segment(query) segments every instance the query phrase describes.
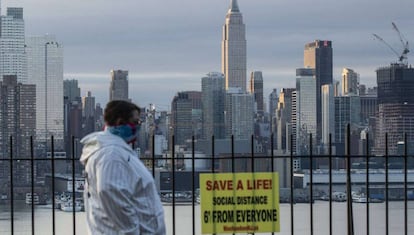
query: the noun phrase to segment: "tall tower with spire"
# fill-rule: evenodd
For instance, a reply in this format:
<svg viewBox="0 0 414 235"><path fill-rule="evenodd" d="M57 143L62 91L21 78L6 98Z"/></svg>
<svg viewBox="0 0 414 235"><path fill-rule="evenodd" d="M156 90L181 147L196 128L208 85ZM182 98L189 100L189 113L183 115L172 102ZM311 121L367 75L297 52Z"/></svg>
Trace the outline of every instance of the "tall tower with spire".
<svg viewBox="0 0 414 235"><path fill-rule="evenodd" d="M246 79L246 48L245 25L243 22L243 18L238 6L237 0L231 0L230 8L227 13L225 23L223 27L222 52L222 72L225 76L225 82L226 90L230 87L238 87L242 89L242 91L246 91L247 80Z"/></svg>

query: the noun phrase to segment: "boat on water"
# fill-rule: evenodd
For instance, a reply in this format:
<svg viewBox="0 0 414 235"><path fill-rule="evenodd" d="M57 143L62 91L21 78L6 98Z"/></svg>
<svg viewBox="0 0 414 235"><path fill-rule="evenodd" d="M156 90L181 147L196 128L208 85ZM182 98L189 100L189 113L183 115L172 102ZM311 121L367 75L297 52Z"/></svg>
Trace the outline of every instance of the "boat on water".
<svg viewBox="0 0 414 235"><path fill-rule="evenodd" d="M39 196L35 193L34 192L32 196L32 193L26 193L25 202L26 204L31 205L31 204L38 205L40 204L40 201Z"/></svg>
<svg viewBox="0 0 414 235"><path fill-rule="evenodd" d="M352 200L353 202L362 203L367 203L367 199L365 195L363 194L356 193L352 193Z"/></svg>
<svg viewBox="0 0 414 235"><path fill-rule="evenodd" d="M385 201L377 198L368 198L368 200L367 201L367 196L363 193L357 193L353 192L352 195L352 201L358 203L368 203L366 202L375 203L381 203Z"/></svg>
<svg viewBox="0 0 414 235"><path fill-rule="evenodd" d="M170 193L162 194L161 196L161 200L163 204L170 204L174 202L176 204L191 204L193 201L193 197L192 199L191 193L176 192L175 194ZM198 202L196 201L195 201L196 203Z"/></svg>
<svg viewBox="0 0 414 235"><path fill-rule="evenodd" d="M73 198L71 194L69 193L60 193L62 194L55 195L55 208L62 210L62 211L71 212L75 210L75 212L80 211L84 211L84 203L83 198L81 198L75 197L75 201L73 201Z"/></svg>
<svg viewBox="0 0 414 235"><path fill-rule="evenodd" d="M323 201L327 201L331 200L335 202L345 202L347 200L347 196L345 192L334 192L333 191L332 196L330 199L329 195L325 194L321 196L320 197L319 199Z"/></svg>
<svg viewBox="0 0 414 235"><path fill-rule="evenodd" d="M75 203L74 205L72 201L69 201L65 202L60 205L60 209L65 212L73 212L73 211L77 212L82 211L82 207L83 207L79 201L75 201Z"/></svg>

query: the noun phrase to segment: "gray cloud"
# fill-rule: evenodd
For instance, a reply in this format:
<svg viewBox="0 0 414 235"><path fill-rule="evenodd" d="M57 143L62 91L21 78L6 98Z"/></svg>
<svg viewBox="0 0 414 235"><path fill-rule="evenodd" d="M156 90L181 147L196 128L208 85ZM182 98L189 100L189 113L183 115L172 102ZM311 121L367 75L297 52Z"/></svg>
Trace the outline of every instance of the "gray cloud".
<svg viewBox="0 0 414 235"><path fill-rule="evenodd" d="M83 93L90 89L101 103L106 103L109 81L109 70L113 68L129 69L130 78L132 98L141 104L153 103L168 107L175 92L185 90L200 90L200 81L202 76L211 71L220 71L221 55L221 37L222 27L230 0L210 0L206 1L182 0L87 0L73 0L69 1L51 0L2 0L2 7L13 6L24 6L27 35L54 34L65 45L65 77L79 79ZM383 0L358 0L341 1L317 0L311 1L301 0L287 1L262 0L256 1L238 0L247 29L248 51L248 70L263 70L266 93L275 87L294 86L295 69L303 66L303 48L305 43L318 39L332 40L334 49L334 78L339 79L342 67L350 67L361 74L361 82L370 85L375 85L375 69L397 60L396 56L383 44L373 39L372 33L377 33L399 51L401 47L397 34L392 28L391 21L395 21L407 39L412 42L414 38L412 9L414 9L414 1L410 0L387 1Z"/></svg>

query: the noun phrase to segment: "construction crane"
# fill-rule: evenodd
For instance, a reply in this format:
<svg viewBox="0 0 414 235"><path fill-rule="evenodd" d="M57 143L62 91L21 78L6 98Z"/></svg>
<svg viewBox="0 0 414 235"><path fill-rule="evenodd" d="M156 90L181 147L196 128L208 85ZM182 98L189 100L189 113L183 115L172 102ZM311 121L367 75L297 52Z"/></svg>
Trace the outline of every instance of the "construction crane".
<svg viewBox="0 0 414 235"><path fill-rule="evenodd" d="M377 39L382 42L389 48L398 56L398 60L400 63L407 64L407 55L410 51L409 48L409 44L407 40L404 37L394 22L392 22L393 29L398 33L399 39L402 45L403 49L401 53L400 53L396 50L389 44L386 41L376 34L373 34L373 36Z"/></svg>

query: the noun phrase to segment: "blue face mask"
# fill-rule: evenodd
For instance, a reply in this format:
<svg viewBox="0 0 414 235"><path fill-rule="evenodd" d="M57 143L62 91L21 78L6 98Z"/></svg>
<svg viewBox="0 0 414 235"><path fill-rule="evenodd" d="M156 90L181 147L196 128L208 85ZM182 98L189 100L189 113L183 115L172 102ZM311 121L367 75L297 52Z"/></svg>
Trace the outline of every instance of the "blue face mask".
<svg viewBox="0 0 414 235"><path fill-rule="evenodd" d="M107 126L106 130L113 134L118 136L122 138L125 142L130 143L134 142L136 140L140 127L140 125L133 124L131 123L127 123L129 124L114 126Z"/></svg>

